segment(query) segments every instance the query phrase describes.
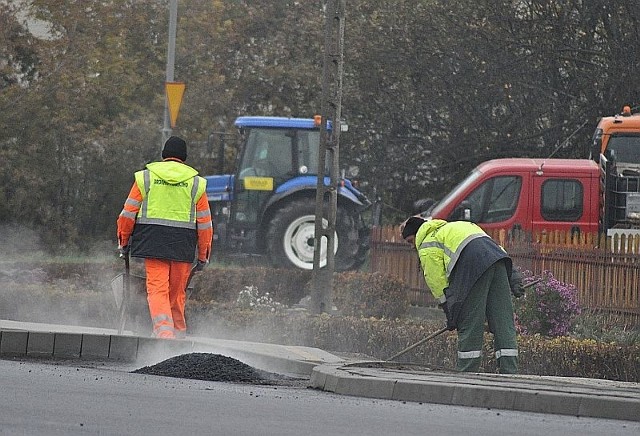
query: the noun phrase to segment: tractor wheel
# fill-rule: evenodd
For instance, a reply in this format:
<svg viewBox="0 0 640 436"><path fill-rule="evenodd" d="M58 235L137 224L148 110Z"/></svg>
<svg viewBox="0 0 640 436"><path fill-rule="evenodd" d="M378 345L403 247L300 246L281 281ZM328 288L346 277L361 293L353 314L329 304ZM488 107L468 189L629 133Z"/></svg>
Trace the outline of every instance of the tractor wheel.
<svg viewBox="0 0 640 436"><path fill-rule="evenodd" d="M313 269L315 222L315 200L297 200L290 203L274 214L267 232L267 249L273 265L277 267L295 267L308 270ZM353 267L358 249L358 233L353 218L345 208L338 206L336 218L335 257L335 271L347 271ZM326 266L326 241L321 248L320 267Z"/></svg>

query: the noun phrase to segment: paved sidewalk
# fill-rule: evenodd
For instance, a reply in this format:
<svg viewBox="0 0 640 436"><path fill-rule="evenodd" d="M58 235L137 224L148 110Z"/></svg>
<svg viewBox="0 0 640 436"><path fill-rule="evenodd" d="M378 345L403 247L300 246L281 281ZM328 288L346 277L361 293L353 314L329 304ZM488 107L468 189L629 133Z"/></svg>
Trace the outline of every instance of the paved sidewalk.
<svg viewBox="0 0 640 436"><path fill-rule="evenodd" d="M385 399L567 415L635 421L640 421L640 384L581 378L459 373L433 370L419 366L386 362L346 359L316 348L197 337L190 337L180 340L162 340L138 337L130 331L118 336L117 330L0 320L0 358L21 357L108 359L133 362L140 366L153 364L177 355L193 352L208 352L226 355L263 370L289 375L309 378L311 387L338 394Z"/></svg>

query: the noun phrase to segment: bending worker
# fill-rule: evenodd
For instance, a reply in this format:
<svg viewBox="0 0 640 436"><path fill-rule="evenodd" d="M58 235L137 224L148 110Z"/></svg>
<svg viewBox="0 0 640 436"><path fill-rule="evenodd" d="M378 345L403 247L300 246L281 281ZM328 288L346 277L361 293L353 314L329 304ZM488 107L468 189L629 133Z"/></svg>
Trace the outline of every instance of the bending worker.
<svg viewBox="0 0 640 436"><path fill-rule="evenodd" d="M164 338L184 337L186 333L185 306L187 281L197 252L196 271L202 270L209 260L212 242L213 230L208 200L206 193L206 179L199 176L197 171L184 163L187 157L186 141L173 135L165 143L162 153L163 161L148 164L144 170L135 173L135 180L117 222L117 234L120 250L125 254L144 259L146 274L147 299L155 337Z"/></svg>
<svg viewBox="0 0 640 436"><path fill-rule="evenodd" d="M445 313L449 330L458 330L458 348L457 371L477 372L480 368L485 318L494 337L494 348L500 372L511 374L517 373L517 358L518 354L510 282L512 270L512 261L506 252L476 224L464 221L425 220L418 217L411 217L405 222L401 237L417 249L427 285Z"/></svg>

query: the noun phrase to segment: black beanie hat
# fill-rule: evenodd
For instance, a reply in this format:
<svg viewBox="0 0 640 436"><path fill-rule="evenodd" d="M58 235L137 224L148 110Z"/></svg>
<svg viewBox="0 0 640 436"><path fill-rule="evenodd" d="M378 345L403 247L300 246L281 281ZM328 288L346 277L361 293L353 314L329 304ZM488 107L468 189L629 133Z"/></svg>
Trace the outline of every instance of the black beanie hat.
<svg viewBox="0 0 640 436"><path fill-rule="evenodd" d="M181 138L176 136L172 136L165 142L162 154L162 159L172 158L176 158L182 161L186 161L187 157L187 153L186 142Z"/></svg>
<svg viewBox="0 0 640 436"><path fill-rule="evenodd" d="M405 239L409 236L415 235L420 227L425 221L424 219L418 217L412 216L406 221L404 227L402 231L402 238Z"/></svg>

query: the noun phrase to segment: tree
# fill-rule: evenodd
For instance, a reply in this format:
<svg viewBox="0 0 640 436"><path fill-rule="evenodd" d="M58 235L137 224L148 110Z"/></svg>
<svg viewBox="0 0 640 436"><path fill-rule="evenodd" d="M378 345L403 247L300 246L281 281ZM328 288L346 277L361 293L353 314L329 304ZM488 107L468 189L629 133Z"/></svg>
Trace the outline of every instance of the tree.
<svg viewBox="0 0 640 436"><path fill-rule="evenodd" d="M155 2L124 4L120 2L67 2L67 7L60 9L58 1L33 1L33 15L52 24L51 38L31 41L33 80L22 86L14 85L12 90L16 95L7 120L7 136L1 139L11 157L9 171L13 191L8 201L12 220L39 228L48 246L80 246L92 242L96 236L107 236L103 211L93 199L104 198L103 191L114 184L97 184L98 179L124 180L124 173L143 163L139 145L119 135L125 133L137 118L144 120L149 109L161 104L161 97L156 96L148 77L155 59L158 76L162 77L157 33L145 23L153 23ZM119 165L106 165L111 151L118 156L135 155L134 159L120 161ZM116 147L112 151L105 148L109 137L120 136ZM93 168L106 172L98 175L89 171ZM115 222L117 211L112 209L111 221ZM3 98L3 104L13 103Z"/></svg>
<svg viewBox="0 0 640 436"><path fill-rule="evenodd" d="M397 223L410 212L414 201L422 197L439 198L481 161L508 156L561 157L586 157L597 117L617 112L623 104L637 105L640 98L634 80L640 54L637 44L640 2L529 0L514 1L358 0L347 2L343 112L350 130L341 136L341 166L359 165L366 192L380 197L388 207L387 222ZM168 15L167 4L153 0L124 1L108 0L32 0L28 13L51 24L50 38L36 39L16 20L13 6L1 5L0 118L0 222L20 222L39 230L50 247L84 247L94 240L114 238L116 218L137 169L159 156L163 117ZM324 2L283 0L184 0L179 3L175 78L188 84L175 133L188 139L191 165L210 172L210 153L202 147L211 131L234 132L233 121L239 115L313 116L320 109L323 50Z"/></svg>

